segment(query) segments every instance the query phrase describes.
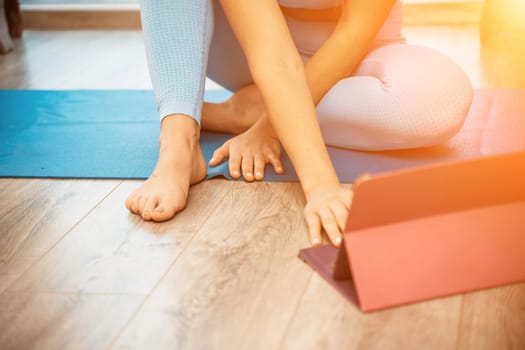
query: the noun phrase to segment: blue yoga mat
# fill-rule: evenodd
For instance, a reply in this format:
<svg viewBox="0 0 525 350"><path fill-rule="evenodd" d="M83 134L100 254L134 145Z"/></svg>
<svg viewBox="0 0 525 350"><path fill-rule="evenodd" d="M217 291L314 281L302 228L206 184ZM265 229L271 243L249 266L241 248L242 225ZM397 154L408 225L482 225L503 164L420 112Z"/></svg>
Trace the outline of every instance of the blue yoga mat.
<svg viewBox="0 0 525 350"><path fill-rule="evenodd" d="M0 90L0 177L98 178L143 179L149 176L154 167L158 153L159 120L153 92L140 90L104 90L45 91L31 90ZM374 173L420 165L431 162L450 160L478 154L479 135L488 131L480 128L479 122L486 119L493 109L514 104L510 101L523 101L524 91L512 92L495 90L478 93L475 102L474 115L468 117L473 121L451 142L442 146L418 150L383 152L360 152L329 147L329 152L340 179L344 182L351 182L364 172ZM213 151L232 135L202 133L201 143L206 159L210 159ZM285 175L276 175L271 167L267 165L265 181L296 181L297 177L288 157L284 154ZM225 90L206 91L205 100L215 102L223 101L232 94ZM219 176L229 178L227 162L208 170L208 178ZM523 114L519 113L505 113L514 120Z"/></svg>
<svg viewBox="0 0 525 350"><path fill-rule="evenodd" d="M68 91L10 90L0 90L0 177L10 177L140 179L147 178L153 170L158 154L159 119L153 92L140 90L78 90ZM221 134L203 133L201 143L205 157L209 161L214 150L233 135ZM295 181L296 176L290 161L285 159L286 175L276 175L268 165L266 180ZM206 91L205 100L212 102L220 102L231 96L231 92L223 90ZM208 167L208 178L219 176L230 178L226 162L216 167Z"/></svg>

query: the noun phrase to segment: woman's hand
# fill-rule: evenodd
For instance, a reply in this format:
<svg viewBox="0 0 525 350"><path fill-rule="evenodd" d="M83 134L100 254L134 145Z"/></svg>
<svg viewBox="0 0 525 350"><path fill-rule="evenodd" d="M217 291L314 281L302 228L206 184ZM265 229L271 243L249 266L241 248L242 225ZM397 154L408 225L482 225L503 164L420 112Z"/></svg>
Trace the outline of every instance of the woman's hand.
<svg viewBox="0 0 525 350"><path fill-rule="evenodd" d="M282 174L284 171L281 160L282 148L278 139L271 127L267 118L263 117L247 131L227 141L215 151L209 163L211 167L218 165L229 157L229 171L231 176L236 179L242 175L245 181L250 182L257 180L263 180L265 168L266 164L271 164L277 174Z"/></svg>
<svg viewBox="0 0 525 350"><path fill-rule="evenodd" d="M341 185L328 185L317 187L307 194L307 203L304 212L305 218L309 231L311 243L315 246L322 244L322 232L325 232L331 243L335 246L340 246L342 239L342 233L345 227L352 198L352 191L348 188L346 188Z"/></svg>

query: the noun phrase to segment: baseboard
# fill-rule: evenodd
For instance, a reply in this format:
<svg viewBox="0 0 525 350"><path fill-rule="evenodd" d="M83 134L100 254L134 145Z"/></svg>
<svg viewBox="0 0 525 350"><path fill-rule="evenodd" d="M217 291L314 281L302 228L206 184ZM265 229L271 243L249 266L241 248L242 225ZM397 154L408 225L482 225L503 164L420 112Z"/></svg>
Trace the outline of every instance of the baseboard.
<svg viewBox="0 0 525 350"><path fill-rule="evenodd" d="M21 10L25 29L46 29L50 30L73 29L140 29L141 27L139 8L138 4L53 4L31 5L27 4L21 6Z"/></svg>
<svg viewBox="0 0 525 350"><path fill-rule="evenodd" d="M27 4L21 6L25 29L52 29L56 30L65 29L139 29L141 25L138 4L64 4L32 5ZM481 0L472 0L443 2L417 1L404 3L404 25L456 25L475 24L479 23L483 5Z"/></svg>

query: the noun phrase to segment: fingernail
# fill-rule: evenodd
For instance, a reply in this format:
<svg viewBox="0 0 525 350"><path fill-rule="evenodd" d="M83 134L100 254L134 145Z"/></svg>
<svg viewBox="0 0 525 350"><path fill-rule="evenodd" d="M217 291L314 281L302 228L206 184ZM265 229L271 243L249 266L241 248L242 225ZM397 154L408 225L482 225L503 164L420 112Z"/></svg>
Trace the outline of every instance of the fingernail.
<svg viewBox="0 0 525 350"><path fill-rule="evenodd" d="M249 177L253 177L253 174L250 172L249 171L246 175Z"/></svg>
<svg viewBox="0 0 525 350"><path fill-rule="evenodd" d="M256 172L256 176L259 177L263 176L262 175L262 173L260 172Z"/></svg>
<svg viewBox="0 0 525 350"><path fill-rule="evenodd" d="M149 216L150 215L149 211L143 211L142 215L145 216Z"/></svg>
<svg viewBox="0 0 525 350"><path fill-rule="evenodd" d="M336 245L340 245L341 241L342 243L342 238L340 237L336 237L334 240Z"/></svg>
<svg viewBox="0 0 525 350"><path fill-rule="evenodd" d="M163 212L164 210L164 208L155 208L154 211L159 212Z"/></svg>
<svg viewBox="0 0 525 350"><path fill-rule="evenodd" d="M239 175L239 171L235 170L233 172L233 176L238 176Z"/></svg>
<svg viewBox="0 0 525 350"><path fill-rule="evenodd" d="M320 243L319 239L315 238L312 240L312 244L315 245L319 244Z"/></svg>
<svg viewBox="0 0 525 350"><path fill-rule="evenodd" d="M283 170L284 169L280 167L276 169L279 171L277 172L282 172Z"/></svg>

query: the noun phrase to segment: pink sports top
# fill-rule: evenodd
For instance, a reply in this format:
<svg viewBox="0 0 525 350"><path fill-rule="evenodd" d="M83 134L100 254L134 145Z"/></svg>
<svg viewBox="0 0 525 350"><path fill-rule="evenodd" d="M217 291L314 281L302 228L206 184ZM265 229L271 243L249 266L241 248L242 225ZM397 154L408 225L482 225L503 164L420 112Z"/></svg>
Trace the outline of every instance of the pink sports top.
<svg viewBox="0 0 525 350"><path fill-rule="evenodd" d="M332 22L307 22L287 17L289 27L297 47L302 55L311 56L324 42L335 28L336 23ZM376 36L373 46L378 46L389 43L404 42L401 30L402 24L402 1L398 0ZM314 9L326 9L340 6L342 0L279 0L279 4L284 7L291 8Z"/></svg>

